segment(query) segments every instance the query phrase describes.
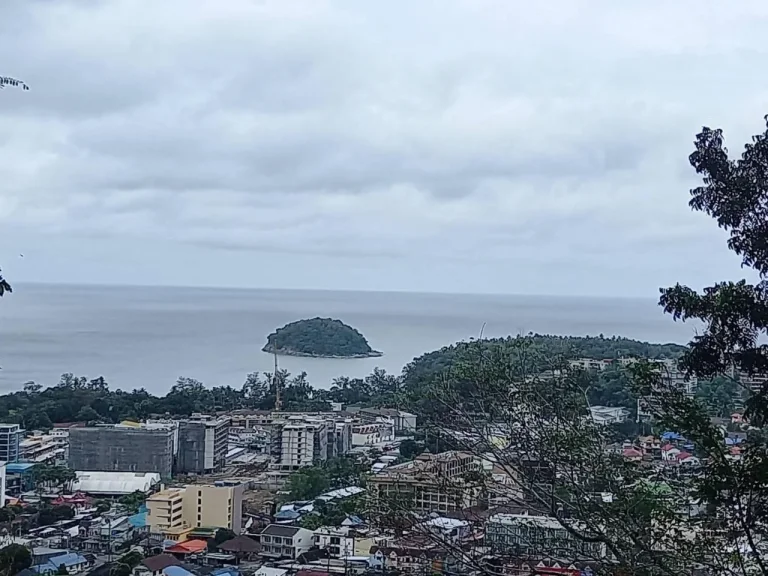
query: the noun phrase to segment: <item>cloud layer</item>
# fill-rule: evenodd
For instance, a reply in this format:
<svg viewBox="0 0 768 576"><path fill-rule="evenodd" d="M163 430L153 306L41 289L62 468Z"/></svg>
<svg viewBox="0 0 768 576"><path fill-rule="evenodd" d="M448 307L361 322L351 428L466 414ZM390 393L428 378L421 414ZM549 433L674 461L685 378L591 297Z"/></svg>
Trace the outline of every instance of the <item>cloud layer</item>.
<svg viewBox="0 0 768 576"><path fill-rule="evenodd" d="M325 0L11 1L0 27L0 73L23 78L33 90L0 92L1 227L5 230L0 263L22 280L502 292L653 295L655 287L680 280L697 285L739 275L738 260L725 251L722 233L706 217L689 212L687 191L696 180L686 161L694 134L703 124L723 127L733 150L760 128L768 106L768 85L763 76L768 5L753 0L732 5L695 1L623 3L605 1L529 3L487 0L356 2Z"/></svg>

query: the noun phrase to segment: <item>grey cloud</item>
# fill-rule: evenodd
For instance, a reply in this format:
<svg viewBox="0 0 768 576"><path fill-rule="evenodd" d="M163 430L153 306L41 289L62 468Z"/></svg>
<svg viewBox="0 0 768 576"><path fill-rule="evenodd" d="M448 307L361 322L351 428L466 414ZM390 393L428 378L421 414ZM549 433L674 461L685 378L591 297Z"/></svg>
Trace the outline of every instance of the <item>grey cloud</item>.
<svg viewBox="0 0 768 576"><path fill-rule="evenodd" d="M0 196L0 226L19 227L22 237L49 236L52 255L58 243L86 251L95 236L134 254L140 241L166 246L168 254L210 249L221 259L246 269L254 254L290 267L327 260L347 267L380 265L391 273L390 288L451 289L434 273L436 286L424 286L430 275L416 271L426 260L459 274L462 266L482 271L508 291L523 274L563 287L562 273L583 284L601 261L622 272L613 282L627 293L678 266L682 277L710 274L686 254L701 245L720 246L721 236L708 220L689 213L686 190L696 181L686 161L694 133L703 124L723 125L736 143L761 127L766 85L754 71L764 60L765 6L753 0L732 7L692 2L628 5L599 0L578 7L563 0L543 7L491 0L432 2L347 3L328 0L197 2L170 0L163 2L18 2L8 9L17 26L0 23L0 53L14 55L11 72L33 85L30 93L0 93L0 155L6 178ZM72 276L104 281L99 270L76 268ZM238 284L248 281L239 271L221 270ZM740 273L726 263L714 276ZM159 280L185 273L172 265ZM514 261L515 272L493 269Z"/></svg>

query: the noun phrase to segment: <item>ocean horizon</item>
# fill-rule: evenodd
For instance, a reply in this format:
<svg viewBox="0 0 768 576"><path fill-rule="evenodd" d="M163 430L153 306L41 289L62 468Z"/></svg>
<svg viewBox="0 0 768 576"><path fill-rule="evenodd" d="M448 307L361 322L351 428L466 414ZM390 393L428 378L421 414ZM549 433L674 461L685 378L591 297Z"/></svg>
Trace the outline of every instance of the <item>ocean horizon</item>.
<svg viewBox="0 0 768 576"><path fill-rule="evenodd" d="M295 374L305 371L312 386L326 389L337 376L364 377L377 366L397 375L415 357L450 344L479 336L496 337L534 332L567 336L620 336L658 343L687 343L693 336L697 325L675 322L661 310L654 299L400 292L94 285L15 283L14 292L0 301L0 394L20 389L30 379L45 386L55 385L62 373L69 372L91 378L103 376L113 389L144 388L155 394L165 394L180 375L197 379L209 386L222 385L241 386L248 372L273 370L273 356L260 351L269 333L291 321L318 316L337 318L359 330L383 357L359 359L324 359L278 356L279 366Z"/></svg>

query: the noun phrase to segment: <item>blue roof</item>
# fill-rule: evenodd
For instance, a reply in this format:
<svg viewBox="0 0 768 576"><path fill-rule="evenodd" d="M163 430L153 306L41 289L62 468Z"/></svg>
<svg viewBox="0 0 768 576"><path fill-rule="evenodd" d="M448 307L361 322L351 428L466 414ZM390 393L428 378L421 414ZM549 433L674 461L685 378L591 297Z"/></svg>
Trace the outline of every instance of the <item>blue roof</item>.
<svg viewBox="0 0 768 576"><path fill-rule="evenodd" d="M675 432L665 432L660 436L664 440L683 440L683 436Z"/></svg>
<svg viewBox="0 0 768 576"><path fill-rule="evenodd" d="M11 473L23 473L28 471L36 465L36 463L14 462L16 463L6 463L6 472Z"/></svg>
<svg viewBox="0 0 768 576"><path fill-rule="evenodd" d="M147 517L148 515L146 511L142 511L129 517L129 523L134 527L143 527L147 526Z"/></svg>
<svg viewBox="0 0 768 576"><path fill-rule="evenodd" d="M194 574L180 566L174 566L169 566L163 569L163 573L167 576L194 576Z"/></svg>
<svg viewBox="0 0 768 576"><path fill-rule="evenodd" d="M77 553L69 553L63 555L54 557L49 559L49 563L50 563L57 567L63 564L67 567L80 564L87 563L87 560L81 555Z"/></svg>
<svg viewBox="0 0 768 576"><path fill-rule="evenodd" d="M239 576L239 572L236 567L221 567L216 569L211 572L211 576Z"/></svg>
<svg viewBox="0 0 768 576"><path fill-rule="evenodd" d="M283 511L276 513L275 516L276 519L295 519L301 516L299 513L291 510L283 510Z"/></svg>
<svg viewBox="0 0 768 576"><path fill-rule="evenodd" d="M355 515L350 515L346 518L354 525L362 525L366 524L364 522L359 516Z"/></svg>

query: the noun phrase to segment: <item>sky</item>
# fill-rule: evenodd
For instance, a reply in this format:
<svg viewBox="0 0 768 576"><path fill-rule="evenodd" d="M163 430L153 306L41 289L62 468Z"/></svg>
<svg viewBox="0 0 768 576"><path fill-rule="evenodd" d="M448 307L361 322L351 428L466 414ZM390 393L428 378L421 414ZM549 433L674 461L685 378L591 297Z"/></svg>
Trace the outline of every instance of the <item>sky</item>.
<svg viewBox="0 0 768 576"><path fill-rule="evenodd" d="M680 282L696 287L745 276L713 220L688 208L689 189L698 182L687 160L701 126L722 127L731 150L738 152L751 135L763 131L768 105L765 30L768 25L768 2L560 0L536 3L507 0L226 0L5 0L0 21L0 74L24 79L32 89L0 91L0 265L12 281L656 297L658 287Z"/></svg>

